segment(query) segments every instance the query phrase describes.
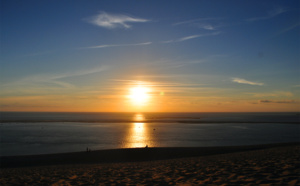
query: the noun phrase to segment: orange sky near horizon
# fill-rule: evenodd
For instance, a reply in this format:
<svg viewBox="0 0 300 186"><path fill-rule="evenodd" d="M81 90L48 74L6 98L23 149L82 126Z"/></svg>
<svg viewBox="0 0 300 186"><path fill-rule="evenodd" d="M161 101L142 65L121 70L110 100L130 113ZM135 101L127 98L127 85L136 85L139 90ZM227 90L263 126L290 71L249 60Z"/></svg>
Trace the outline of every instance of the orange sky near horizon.
<svg viewBox="0 0 300 186"><path fill-rule="evenodd" d="M193 91L189 91L169 88L163 89L159 86L151 84L148 82L138 81L126 85L116 90L109 95L88 96L80 95L61 96L59 95L31 96L4 98L0 98L1 103L8 104L14 102L22 103L22 105L15 105L13 109L2 107L0 111L50 112L300 112L299 104L293 104L282 102L280 107L277 107L278 103L274 103L261 100L257 101L256 99L250 100L237 95L237 98L231 97L214 97L210 90L211 96L194 94Z"/></svg>
<svg viewBox="0 0 300 186"><path fill-rule="evenodd" d="M300 31L300 1L294 0L285 1L281 0L276 1L265 0L255 1L249 0L245 2L237 0L217 1L201 1L197 0L183 1L166 0L162 1L99 1L58 1L48 0L18 1L2 0L0 8L1 31L0 36L1 45L0 66L0 111L63 112L300 112L300 39L299 35Z"/></svg>

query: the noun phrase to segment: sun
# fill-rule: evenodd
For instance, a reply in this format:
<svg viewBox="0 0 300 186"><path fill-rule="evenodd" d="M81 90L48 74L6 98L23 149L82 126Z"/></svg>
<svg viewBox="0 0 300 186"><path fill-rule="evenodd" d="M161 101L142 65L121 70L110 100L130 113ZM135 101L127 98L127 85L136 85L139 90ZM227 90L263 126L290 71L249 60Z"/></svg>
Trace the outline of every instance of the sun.
<svg viewBox="0 0 300 186"><path fill-rule="evenodd" d="M148 101L150 97L149 92L150 92L149 88L142 86L138 86L136 87L130 88L129 92L129 96L127 96L131 99L132 103L136 104L137 105L145 105Z"/></svg>

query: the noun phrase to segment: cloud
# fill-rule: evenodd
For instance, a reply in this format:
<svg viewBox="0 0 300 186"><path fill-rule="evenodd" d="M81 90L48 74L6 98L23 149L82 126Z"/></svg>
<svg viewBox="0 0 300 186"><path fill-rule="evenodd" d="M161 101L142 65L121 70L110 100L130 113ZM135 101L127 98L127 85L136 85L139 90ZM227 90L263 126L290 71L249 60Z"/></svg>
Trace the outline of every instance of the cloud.
<svg viewBox="0 0 300 186"><path fill-rule="evenodd" d="M99 66L101 67L97 67L89 69L85 69L76 71L72 71L54 75L49 76L48 78L51 79L60 79L64 78L77 76L86 75L90 74L104 71L108 69L108 67L106 66Z"/></svg>
<svg viewBox="0 0 300 186"><path fill-rule="evenodd" d="M178 97L187 96L194 96L196 92L198 98L198 93L201 89L201 95L210 94L212 90L212 89L205 84L189 83L174 82L173 80L169 81L159 81L147 80L143 79L142 81L138 79L111 79L114 89L118 89L119 92L124 92L124 88L122 87L131 87L143 85L141 86L149 88L150 92L149 93L153 95L160 95L161 92L165 92L163 93L166 94Z"/></svg>
<svg viewBox="0 0 300 186"><path fill-rule="evenodd" d="M179 57L173 58L163 58L155 60L153 60L139 64L139 67L144 69L153 68L165 69L180 68L186 66L192 65L196 65L202 63L210 62L220 58L224 59L228 55L210 55L205 58L193 59Z"/></svg>
<svg viewBox="0 0 300 186"><path fill-rule="evenodd" d="M73 71L68 71L63 73L43 74L38 74L29 76L21 79L17 81L13 82L4 85L2 86L11 87L15 87L13 86L22 87L32 87L41 87L41 85L48 87L50 87L49 84L50 84L65 88L72 88L75 86L71 84L63 81L62 79L71 77L80 76L91 74L104 71L108 69L108 67L106 66L99 66L101 67L97 67L89 69L85 69Z"/></svg>
<svg viewBox="0 0 300 186"><path fill-rule="evenodd" d="M260 93L249 93L249 94L254 96L255 97L292 97L293 95L293 93L286 91L273 91L275 92Z"/></svg>
<svg viewBox="0 0 300 186"><path fill-rule="evenodd" d="M268 15L260 17L255 17L247 19L247 21L253 22L254 21L265 20L270 19L287 11L287 9L282 7L278 7L272 10L273 11L268 12Z"/></svg>
<svg viewBox="0 0 300 186"><path fill-rule="evenodd" d="M211 36L218 35L222 32L212 32L214 33L203 34L193 35L180 38L173 40L164 41L161 43L167 43L180 42L188 40L195 39L201 37Z"/></svg>
<svg viewBox="0 0 300 186"><path fill-rule="evenodd" d="M106 45L102 45L87 47L85 48L104 48L115 47L119 47L134 46L138 46L149 45L153 43L151 42L144 42L146 43L142 43L126 44L116 44Z"/></svg>
<svg viewBox="0 0 300 186"><path fill-rule="evenodd" d="M175 82L177 83L171 82L159 82L147 81L143 81L131 79L111 79L111 81L118 82L120 82L131 86L133 85L137 85L141 84L145 86L154 87L171 87L178 88L182 87L187 88L193 88L198 87L202 88L206 85L205 84L189 83L181 83Z"/></svg>
<svg viewBox="0 0 300 186"><path fill-rule="evenodd" d="M216 29L215 26L214 26L210 24L199 24L198 26L201 28L208 30L215 30Z"/></svg>
<svg viewBox="0 0 300 186"><path fill-rule="evenodd" d="M203 35L191 35L193 36L189 36L178 39L178 42L189 40L200 37L203 37Z"/></svg>
<svg viewBox="0 0 300 186"><path fill-rule="evenodd" d="M280 35L291 30L293 30L293 29L298 27L299 25L300 27L300 23L295 23L297 24L294 24L288 27L273 35L273 37L276 36Z"/></svg>
<svg viewBox="0 0 300 186"><path fill-rule="evenodd" d="M125 28L127 29L133 27L127 23L149 22L150 20L139 18L131 17L126 15L116 14L109 14L105 12L101 12L101 13L97 15L87 19L85 20L88 22L101 27L109 29L120 28Z"/></svg>
<svg viewBox="0 0 300 186"><path fill-rule="evenodd" d="M162 59L154 60L146 62L139 64L139 67L142 68L146 69L151 68L167 69L174 68L178 68L189 65L195 65L201 63L203 63L207 61L206 59L183 59L175 58L171 59L163 58Z"/></svg>
<svg viewBox="0 0 300 186"><path fill-rule="evenodd" d="M179 22L173 24L173 26L181 25L186 24L192 24L205 21L210 21L224 19L222 18L215 18L211 17L213 18L201 18L190 20Z"/></svg>
<svg viewBox="0 0 300 186"><path fill-rule="evenodd" d="M202 29L210 31L214 31L221 27L225 26L225 24L219 21L225 18L198 18L200 19L195 19L181 22L175 23L174 22L173 26L184 25L186 25Z"/></svg>
<svg viewBox="0 0 300 186"><path fill-rule="evenodd" d="M298 102L294 100L259 100L259 103L270 103L285 104L294 104Z"/></svg>
<svg viewBox="0 0 300 186"><path fill-rule="evenodd" d="M265 85L263 83L253 82L243 79L239 78L232 78L232 81L238 83L252 85L256 85L260 86Z"/></svg>

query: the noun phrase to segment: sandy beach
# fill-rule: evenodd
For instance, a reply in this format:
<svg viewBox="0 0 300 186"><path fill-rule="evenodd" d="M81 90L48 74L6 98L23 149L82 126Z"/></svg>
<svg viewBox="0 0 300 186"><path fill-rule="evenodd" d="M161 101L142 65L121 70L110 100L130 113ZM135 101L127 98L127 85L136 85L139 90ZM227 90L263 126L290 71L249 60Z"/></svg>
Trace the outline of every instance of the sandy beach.
<svg viewBox="0 0 300 186"><path fill-rule="evenodd" d="M0 185L120 185L226 185L300 185L300 143L291 143L289 144L279 144L248 146L230 147L210 147L188 148L153 148L102 150L98 151L70 153L46 155L1 157L1 166Z"/></svg>

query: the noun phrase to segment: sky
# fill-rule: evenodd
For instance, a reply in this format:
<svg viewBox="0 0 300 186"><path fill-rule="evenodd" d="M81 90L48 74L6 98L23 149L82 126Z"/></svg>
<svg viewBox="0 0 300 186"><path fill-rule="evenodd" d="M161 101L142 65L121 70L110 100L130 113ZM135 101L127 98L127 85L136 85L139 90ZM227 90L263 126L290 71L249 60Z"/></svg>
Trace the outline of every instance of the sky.
<svg viewBox="0 0 300 186"><path fill-rule="evenodd" d="M172 0L158 1L142 0L108 0L97 1L69 0L1 0L0 13L1 27L0 54L0 111L102 112L300 112L300 2L296 0L243 0L213 0L209 1L195 0L184 1Z"/></svg>

